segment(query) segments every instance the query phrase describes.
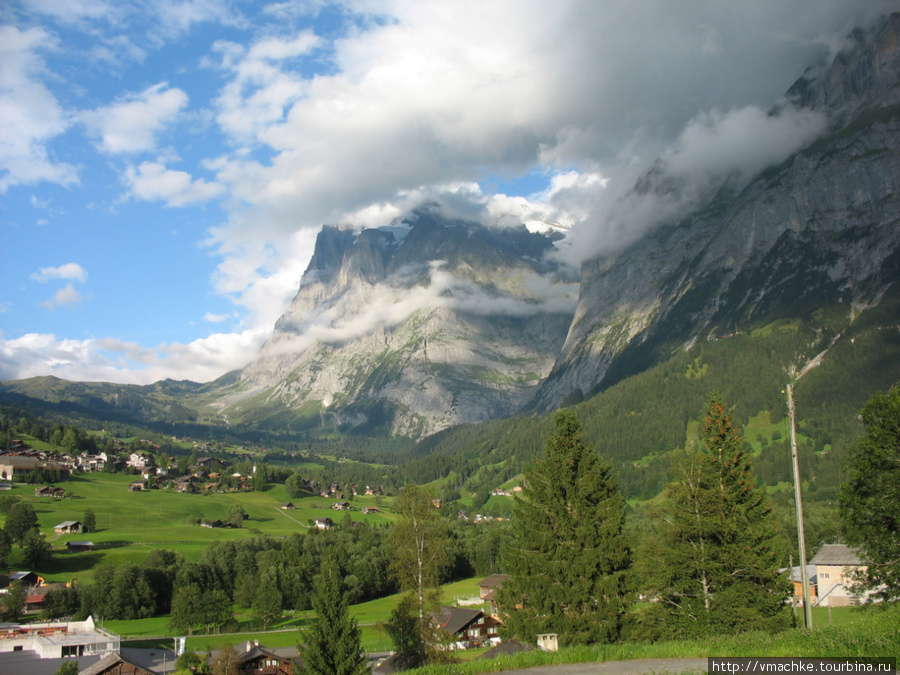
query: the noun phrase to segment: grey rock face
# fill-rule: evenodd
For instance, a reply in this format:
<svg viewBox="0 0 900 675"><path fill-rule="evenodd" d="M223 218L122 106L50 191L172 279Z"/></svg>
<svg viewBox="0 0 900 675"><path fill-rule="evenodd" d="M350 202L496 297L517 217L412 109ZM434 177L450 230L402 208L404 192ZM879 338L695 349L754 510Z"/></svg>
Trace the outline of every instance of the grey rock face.
<svg viewBox="0 0 900 675"><path fill-rule="evenodd" d="M264 396L268 405L294 410L315 409L326 423L349 427L371 424L373 414L394 433L416 437L433 433L454 424L490 419L516 413L549 373L564 340L577 294L577 283L560 278L553 267L540 261L553 244L547 237L524 230L493 231L478 224L447 220L423 210L408 222L358 233L335 227L324 228L298 294L256 362L242 372L240 390L221 402L224 408Z"/></svg>
<svg viewBox="0 0 900 675"><path fill-rule="evenodd" d="M894 278L882 268L900 246L900 106L895 105L900 87L900 44L897 40L900 15L891 16L871 32L856 31L831 66L812 79L802 78L788 93L796 102L830 111L831 125L827 134L777 167L765 171L736 195L720 194L681 221L660 226L625 250L583 264L580 297L571 329L556 366L535 401L539 408L549 409L574 396L587 395L651 365L661 345L685 344L727 333L778 310L805 303L847 302L847 313L854 307L871 305ZM645 190L650 179L638 184Z"/></svg>
<svg viewBox="0 0 900 675"><path fill-rule="evenodd" d="M455 424L503 417L528 408L546 410L598 391L648 367L674 350L779 316L794 316L825 306L844 306L848 315L877 303L886 288L900 279L900 107L900 15L892 15L870 31L855 31L830 65L808 73L788 91L784 105L808 107L828 116L829 130L805 148L749 180L722 179L720 187L622 250L585 262L579 283L564 279L545 257L553 242L523 229L498 231L473 223L448 220L425 208L403 223L357 233L340 227L324 227L296 297L258 358L218 402L227 417L286 414L320 420L323 425L374 429L418 438ZM627 198L694 194L685 183L670 179L661 163L641 179Z"/></svg>

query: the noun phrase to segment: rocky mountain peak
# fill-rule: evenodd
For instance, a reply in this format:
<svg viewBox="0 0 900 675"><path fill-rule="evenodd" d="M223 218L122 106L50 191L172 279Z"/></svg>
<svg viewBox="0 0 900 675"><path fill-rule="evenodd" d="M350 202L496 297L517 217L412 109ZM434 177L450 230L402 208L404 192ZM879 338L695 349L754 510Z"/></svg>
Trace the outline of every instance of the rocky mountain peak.
<svg viewBox="0 0 900 675"><path fill-rule="evenodd" d="M900 206L895 198L900 191L900 113L896 104L900 89L900 51L897 40L900 14L894 14L867 31L855 31L830 66L800 77L787 94L788 100L829 115L828 131L778 165L769 167L737 189L722 189L671 222L663 222L625 249L587 261L582 268L581 291L571 330L556 365L536 398L536 406L544 410L593 394L653 365L677 349L786 316L808 316L822 307L872 307L897 280L895 260L900 246ZM672 194L676 202L685 182L669 178L659 163L638 181L629 199Z"/></svg>
<svg viewBox="0 0 900 675"><path fill-rule="evenodd" d="M221 402L231 420L264 398L268 409L307 411L307 423L318 426L324 421L353 430L387 429L394 433L416 436L435 432L452 424L488 419L515 413L529 400L551 368L566 335L577 293L577 284L560 276L544 255L553 249L553 238L530 232L524 226L495 230L479 223L447 218L430 207L389 225L357 232L339 227L324 227L317 241L316 250L289 311L279 319L276 330L257 360L241 373L241 384Z"/></svg>
<svg viewBox="0 0 900 675"><path fill-rule="evenodd" d="M894 13L884 18L868 30L857 28L848 36L842 48L827 66L809 70L787 91L787 98L797 105L814 109L825 108L836 110L850 106L864 106L876 102L881 105L897 102L900 98L897 82L900 75L900 13Z"/></svg>

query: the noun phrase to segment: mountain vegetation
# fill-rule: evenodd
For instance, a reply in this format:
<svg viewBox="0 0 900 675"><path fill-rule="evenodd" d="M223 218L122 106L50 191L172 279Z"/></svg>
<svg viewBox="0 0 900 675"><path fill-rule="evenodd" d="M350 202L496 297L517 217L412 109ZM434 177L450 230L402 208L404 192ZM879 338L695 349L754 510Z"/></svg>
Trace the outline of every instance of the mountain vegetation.
<svg viewBox="0 0 900 675"><path fill-rule="evenodd" d="M900 482L900 385L885 394L876 394L868 401L861 414L866 432L852 448L847 459L848 477L840 492L841 514L846 525L848 541L860 548L864 557L870 564L859 581L863 587L884 599L900 599L900 499L897 494L897 487Z"/></svg>
<svg viewBox="0 0 900 675"><path fill-rule="evenodd" d="M554 429L548 440L545 453L527 471L521 499L516 498L512 521L513 534L502 555L504 572L510 576L499 592L499 604L503 608L508 636L530 643L538 634L557 633L563 645L615 641L619 638L629 599L628 574L631 563L631 551L623 531L625 506L609 463L584 443L579 422L571 412L559 412L554 418Z"/></svg>
<svg viewBox="0 0 900 675"><path fill-rule="evenodd" d="M668 485L656 516L656 536L645 540L644 562L651 565L651 583L659 600L647 612L646 622L653 637L694 637L759 630L777 631L790 625L790 614L784 602L790 591L787 581L779 570L784 557L775 534L776 523L764 489L757 486L742 439L721 399L714 394L709 401L702 427L702 448L681 453L672 466L673 479Z"/></svg>

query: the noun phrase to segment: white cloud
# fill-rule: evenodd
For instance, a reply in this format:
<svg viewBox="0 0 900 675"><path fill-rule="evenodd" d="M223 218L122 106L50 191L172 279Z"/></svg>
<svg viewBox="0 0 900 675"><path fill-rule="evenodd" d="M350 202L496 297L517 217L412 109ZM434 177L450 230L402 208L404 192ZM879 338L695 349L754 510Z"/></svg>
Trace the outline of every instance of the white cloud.
<svg viewBox="0 0 900 675"><path fill-rule="evenodd" d="M214 334L187 344L173 343L150 348L114 339L91 339L83 340L61 339L51 334L27 334L15 339L4 339L0 333L0 380L22 379L47 374L74 381L105 381L136 384L145 384L169 378L181 380L208 381L220 376L225 372L245 366L257 354L267 335L266 331L246 330L240 333Z"/></svg>
<svg viewBox="0 0 900 675"><path fill-rule="evenodd" d="M53 94L38 78L44 73L45 66L38 52L57 49L57 41L41 28L32 28L23 31L11 25L0 25L0 118L4 127L0 136L0 194L4 194L10 186L20 184L33 184L43 181L70 185L78 182L77 168L69 164L55 161L48 150L47 143L67 129L70 123L68 117Z"/></svg>
<svg viewBox="0 0 900 675"><path fill-rule="evenodd" d="M255 141L258 134L272 124L282 121L287 106L304 96L308 88L304 78L289 68L285 68L282 62L307 54L320 44L320 39L310 31L304 31L289 40L268 38L255 43L247 49L234 43L220 42L215 45L222 59L220 66L233 75L232 79L223 89L216 102L219 111L218 122L225 131L240 141Z"/></svg>
<svg viewBox="0 0 900 675"><path fill-rule="evenodd" d="M325 6L316 0L287 1L266 5L255 18L274 18L276 23L249 25L250 6L215 0L140 2L26 0L26 4L97 36L95 59L139 61L151 49L203 22L237 27L226 42L201 46L220 69L196 93L183 71L140 76L158 84L79 115L104 154L159 152L160 138L174 121L187 117L188 94L198 110L209 102L218 127L184 154L209 154L201 166L216 176L207 180L167 167L180 148L155 161L131 160L124 177L132 197L183 207L222 197L230 217L209 229L209 243L221 259L212 283L245 312L243 333L126 357L122 363L148 364L140 373L173 373L180 354L198 350L201 362L226 364L227 356L211 354L234 347L237 355L267 331L289 303L311 253L316 231L324 222L350 222L360 227L385 224L427 199L439 199L448 211L503 225L519 220L536 229L550 223L571 232L569 262L629 241L680 205L628 196L635 178L663 153L668 174L703 185L734 166L755 171L816 129L813 120L787 115L772 121L762 114L807 66L834 49L836 35L893 6L890 2L847 0L671 3L643 0L624 3L530 0L348 0L341 5L344 32L337 39L292 28ZM2 27L0 46L0 116L14 113L0 138L0 192L15 184L47 180L70 185L78 179L75 167L54 161L48 143L69 128L72 118L41 80L46 74L39 53L59 47L48 30ZM542 193L522 196L482 194L476 182L493 175L517 175L544 170L551 186ZM50 340L65 353L84 350L85 364L96 363L98 372L127 378L128 369L94 344ZM226 143L214 149L204 143L224 134ZM68 372L88 372L67 361ZM57 367L46 348L38 351Z"/></svg>
<svg viewBox="0 0 900 675"><path fill-rule="evenodd" d="M62 289L58 290L52 298L41 304L48 309L53 309L57 307L68 307L82 303L82 296L70 283L65 285Z"/></svg>
<svg viewBox="0 0 900 675"><path fill-rule="evenodd" d="M149 87L140 93L127 95L115 103L90 111L83 111L79 116L91 135L99 137L99 148L105 152L113 154L153 151L156 147L156 137L159 132L174 121L178 114L188 103L188 95L179 88L168 88L168 83L162 82Z"/></svg>
<svg viewBox="0 0 900 675"><path fill-rule="evenodd" d="M84 282L87 277L87 272L77 263L67 263L57 267L45 267L32 274L31 278L41 283L45 283L54 279L66 279Z"/></svg>
<svg viewBox="0 0 900 675"><path fill-rule="evenodd" d="M426 276L410 287L408 281L419 277L422 268L402 270L392 279L373 285L358 285L348 288L338 301L326 308L318 307L303 316L291 326L289 333L279 335L278 341L269 347L269 352L296 353L307 349L317 342L339 343L367 335L376 330L394 327L419 312L428 312L443 308L479 315L501 314L506 316L523 318L543 313L566 313L574 311L578 295L578 284L559 281L555 282L534 273L520 272L505 281L518 288L515 294L499 291L489 292L472 281L458 277L444 269L444 261L429 261Z"/></svg>
<svg viewBox="0 0 900 675"><path fill-rule="evenodd" d="M769 166L780 164L792 154L809 143L825 130L828 122L824 113L788 107L776 114L766 112L755 105L723 112L717 109L701 113L689 122L678 139L675 150L665 158L667 172L706 183L718 176L737 171L745 181Z"/></svg>
<svg viewBox="0 0 900 675"><path fill-rule="evenodd" d="M297 67L276 57L316 46L311 36L243 48L231 43L218 44L221 66L234 74L217 100L219 126L238 147L209 165L239 204L228 223L210 232L228 261L219 271L247 277L233 252L263 248L244 240L265 240L275 248L269 263L277 264L279 243L301 228L318 229L322 223L386 217L401 211L410 195L434 193L447 184L468 184L495 173L519 174L539 166L558 177L552 194L505 203L535 226L545 222L592 232L598 228L596 213L627 190L626 177L633 178L672 143L699 114L770 106L808 66L829 52L834 31L842 32L878 9L845 1L825 0L815 10L793 3L611 3L520 0L513 2L385 0L350 4L355 9L387 18L367 23L332 44L333 71L304 79ZM503 198L494 199L487 216L503 224ZM624 241L626 233L612 229L608 245ZM473 209L485 209L485 196L475 194ZM561 183L566 176L579 178L571 186ZM278 12L288 12L294 7L286 2Z"/></svg>
<svg viewBox="0 0 900 675"><path fill-rule="evenodd" d="M225 186L215 182L208 182L201 178L193 180L187 172L168 169L160 162L143 162L136 168L132 166L127 167L124 178L130 189L130 194L138 198L149 201L158 200L165 201L169 206L178 207L202 203L220 196L225 192Z"/></svg>
<svg viewBox="0 0 900 675"><path fill-rule="evenodd" d="M227 320L231 316L227 314L216 314L211 312L207 312L203 317L204 321L212 323L221 323Z"/></svg>

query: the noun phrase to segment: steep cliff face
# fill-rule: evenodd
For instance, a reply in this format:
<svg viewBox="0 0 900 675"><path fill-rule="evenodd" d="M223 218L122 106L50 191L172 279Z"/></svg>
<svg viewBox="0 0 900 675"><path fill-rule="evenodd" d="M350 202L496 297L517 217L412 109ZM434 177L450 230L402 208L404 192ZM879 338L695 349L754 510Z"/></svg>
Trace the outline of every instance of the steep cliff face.
<svg viewBox="0 0 900 675"><path fill-rule="evenodd" d="M722 176L713 192L697 190L659 163L638 182L626 200L706 195L622 250L585 262L579 284L564 280L545 255L554 246L549 238L520 229L493 230L474 223L446 220L427 207L393 226L356 232L338 227L324 227L296 297L258 358L218 402L225 418L236 423L272 419L283 425L321 425L421 437L455 424L507 416L526 408L547 410L603 389L696 342L751 329L781 318L831 317L820 326L823 349L862 311L897 291L900 254L900 43L900 15L893 15L869 31L855 31L829 66L809 71L788 92L771 117L789 109L816 115L828 129L808 146L753 177Z"/></svg>
<svg viewBox="0 0 900 675"><path fill-rule="evenodd" d="M370 432L383 431L417 437L457 424L500 417L518 411L548 374L564 341L577 295L577 283L560 278L553 267L542 261L553 241L523 228L496 231L474 223L447 220L425 209L395 226L355 232L337 227L323 227L316 250L289 311L281 319L258 359L241 374L240 383L219 403L230 422L283 412L296 418Z"/></svg>
<svg viewBox="0 0 900 675"><path fill-rule="evenodd" d="M781 317L811 315L826 308L843 307L846 321L895 290L898 280L896 262L900 245L900 48L900 15L891 16L870 32L856 31L830 66L799 80L788 93L788 100L829 114L829 132L780 165L766 170L735 195L726 185L716 196L679 221L660 226L623 251L593 259L582 266L580 297L569 335L553 371L536 399L535 406L547 409L595 392L646 368L680 346L738 331ZM635 189L652 189L653 176L647 176Z"/></svg>

